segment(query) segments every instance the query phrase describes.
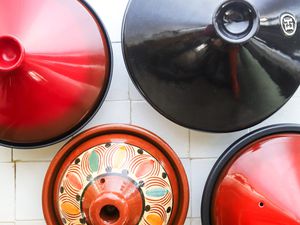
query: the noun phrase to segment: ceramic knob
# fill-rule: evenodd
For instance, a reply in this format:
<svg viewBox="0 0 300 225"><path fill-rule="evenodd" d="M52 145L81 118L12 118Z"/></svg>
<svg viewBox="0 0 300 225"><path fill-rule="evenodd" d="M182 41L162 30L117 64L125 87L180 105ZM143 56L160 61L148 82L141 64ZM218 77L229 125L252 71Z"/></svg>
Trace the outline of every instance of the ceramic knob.
<svg viewBox="0 0 300 225"><path fill-rule="evenodd" d="M214 166L210 175L207 181L202 200L202 225L252 225L257 224L262 225L279 224L300 225L299 201L300 195L300 176L299 172L300 168L300 126L296 125L276 125L258 130L251 133L242 138L227 149Z"/></svg>
<svg viewBox="0 0 300 225"><path fill-rule="evenodd" d="M111 62L112 54L109 39L102 23L90 6L83 0L45 0L41 1L31 0L11 0L7 1L0 1L0 94L1 98L0 111L0 144L10 147L25 148L33 148L45 146L58 142L71 136L87 123L94 115L102 103L107 92L111 78Z"/></svg>
<svg viewBox="0 0 300 225"><path fill-rule="evenodd" d="M181 163L171 148L159 138L153 134L140 128L124 125L107 125L91 129L77 136L62 148L51 164L45 179L43 198L43 207L46 220L48 224L53 225L58 223L73 225L78 224L100 225L104 224L121 225L129 225L146 224L151 225L176 224L183 225L187 211L189 197L187 178Z"/></svg>

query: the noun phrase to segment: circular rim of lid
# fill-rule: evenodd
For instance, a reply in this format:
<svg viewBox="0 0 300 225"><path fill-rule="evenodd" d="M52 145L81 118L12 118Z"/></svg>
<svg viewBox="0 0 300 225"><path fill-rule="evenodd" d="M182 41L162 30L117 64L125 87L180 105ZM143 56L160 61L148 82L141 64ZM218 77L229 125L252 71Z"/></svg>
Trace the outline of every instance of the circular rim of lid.
<svg viewBox="0 0 300 225"><path fill-rule="evenodd" d="M60 170L60 165L62 165L72 152L76 148L83 143L93 138L104 135L115 134L128 134L144 140L155 146L161 153L167 157L173 169L178 180L178 189L180 204L177 212L181 212L174 217L174 221L179 225L183 225L186 219L189 203L189 184L185 170L178 156L167 143L155 134L143 128L136 126L124 124L107 124L91 128L79 134L73 138L66 144L64 145L52 160L45 176L42 194L42 203L44 218L49 225L55 225L60 224L55 212L55 207L53 203L54 195L53 197L56 177Z"/></svg>
<svg viewBox="0 0 300 225"><path fill-rule="evenodd" d="M223 170L234 157L236 154L252 143L261 139L268 136L273 135L285 133L296 133L300 134L300 125L296 124L290 124L280 124L272 125L265 127L259 129L245 135L236 141L230 146L226 149L224 153L219 157L217 161L214 165L206 181L201 204L201 220L203 225L213 225L211 221L211 211L213 195L215 186L218 180L219 176L223 171Z"/></svg>
<svg viewBox="0 0 300 225"><path fill-rule="evenodd" d="M259 29L260 24L259 20L260 16L258 11L246 0L228 0L224 2L220 4L220 5L216 10L213 17L213 24L216 32L221 38L229 43L234 44L242 44L246 42L250 39L253 38ZM236 39L233 34L232 34L228 31L226 29L224 25L222 27L218 22L218 17L220 17L220 12L229 5L231 5L232 4L242 4L244 8L245 7L247 7L249 11L250 10L253 21L254 22L250 25L251 27L252 28L248 27L243 33L245 32L245 34L241 34L242 36Z"/></svg>
<svg viewBox="0 0 300 225"><path fill-rule="evenodd" d="M96 12L90 4L85 0L78 0L81 5L87 9L90 14L95 20L95 22L99 27L103 33L107 47L108 54L109 60L108 58L109 63L107 75L107 80L103 89L102 93L98 97L98 99L93 110L91 110L91 113L87 114L84 119L70 130L51 139L44 141L32 143L14 143L6 141L0 139L0 145L11 148L17 148L21 150L41 148L47 147L58 143L66 140L73 136L82 129L92 120L99 110L103 104L107 96L112 81L113 71L113 53L111 41L106 28L105 28L104 24Z"/></svg>
<svg viewBox="0 0 300 225"><path fill-rule="evenodd" d="M204 128L194 124L190 124L180 119L173 116L166 110L161 109L161 107L157 104L155 100L148 95L143 89L142 85L138 82L138 78L134 74L133 64L126 60L129 56L129 52L126 48L126 33L126 27L127 15L130 9L131 4L135 0L130 0L127 5L124 15L122 25L121 38L122 48L122 52L126 68L134 86L143 97L151 106L155 110L164 117L170 121L180 126L198 131L213 133L230 133L240 131L254 126L262 122L276 113L283 107L284 107L293 95L294 93L285 100L282 104L278 105L276 109L262 117L251 122L248 122L247 125L239 126L233 126L230 128L225 128L221 129L217 128ZM249 5L251 1L245 0L225 0L219 4L219 7L230 2L245 2ZM238 44L227 42L233 46L243 45L247 43L247 41ZM259 10L258 12L255 6L254 8L258 18L261 16ZM259 24L256 30L252 35L254 36L258 31L260 27ZM213 15L212 19L213 21L214 17ZM218 9L217 7L215 13Z"/></svg>

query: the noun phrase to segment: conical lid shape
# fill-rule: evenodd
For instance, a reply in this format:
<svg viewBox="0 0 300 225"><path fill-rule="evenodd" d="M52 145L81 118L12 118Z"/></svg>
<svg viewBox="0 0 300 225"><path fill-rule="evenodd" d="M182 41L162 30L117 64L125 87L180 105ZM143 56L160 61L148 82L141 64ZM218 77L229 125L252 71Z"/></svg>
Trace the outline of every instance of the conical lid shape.
<svg viewBox="0 0 300 225"><path fill-rule="evenodd" d="M0 94L1 98L0 105L0 142L5 145L17 147L36 147L50 144L70 136L87 122L97 110L103 100L109 85L111 69L111 54L107 36L99 19L89 6L83 1L63 0L45 0L41 1L31 0L0 0Z"/></svg>
<svg viewBox="0 0 300 225"><path fill-rule="evenodd" d="M151 105L167 118L183 126L194 129L215 132L229 132L244 129L254 125L269 117L286 103L298 88L299 82L300 58L300 33L298 25L300 10L300 2L293 0L234 0L230 1L216 0L153 0L145 2L137 0L132 0L128 7L124 22L123 33L123 49L127 67L133 81L139 90Z"/></svg>

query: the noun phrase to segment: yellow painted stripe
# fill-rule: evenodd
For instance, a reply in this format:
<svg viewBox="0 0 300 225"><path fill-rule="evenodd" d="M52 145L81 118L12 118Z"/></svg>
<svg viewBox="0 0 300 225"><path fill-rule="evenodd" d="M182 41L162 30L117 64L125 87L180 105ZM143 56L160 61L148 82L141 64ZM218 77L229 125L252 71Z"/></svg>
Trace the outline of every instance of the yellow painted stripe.
<svg viewBox="0 0 300 225"><path fill-rule="evenodd" d="M163 220L162 219L159 215L155 214L151 214L146 217L148 223L152 225L161 225L163 224Z"/></svg>
<svg viewBox="0 0 300 225"><path fill-rule="evenodd" d="M126 148L125 146L121 146L116 152L113 157L114 158L113 161L113 167L116 168L121 168L125 162L126 158Z"/></svg>
<svg viewBox="0 0 300 225"><path fill-rule="evenodd" d="M66 202L64 203L62 203L61 208L64 212L70 215L76 215L80 214L80 210L74 205L70 203Z"/></svg>

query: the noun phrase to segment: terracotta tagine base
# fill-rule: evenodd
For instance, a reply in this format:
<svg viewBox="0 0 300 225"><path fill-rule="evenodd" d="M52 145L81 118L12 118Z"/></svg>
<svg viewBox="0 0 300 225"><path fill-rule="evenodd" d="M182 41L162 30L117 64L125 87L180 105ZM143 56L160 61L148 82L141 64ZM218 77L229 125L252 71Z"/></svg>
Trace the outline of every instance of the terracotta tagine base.
<svg viewBox="0 0 300 225"><path fill-rule="evenodd" d="M108 224L113 225L131 225L142 224L153 225L176 224L180 225L184 224L188 208L189 198L188 181L183 167L179 159L170 147L163 141L155 135L143 129L127 125L104 125L85 131L74 138L60 150L51 163L45 179L43 193L43 209L45 218L48 225L66 224L75 225L87 224L92 225Z"/></svg>
<svg viewBox="0 0 300 225"><path fill-rule="evenodd" d="M227 150L220 158L215 165L207 181L202 202L202 225L265 225L278 224L300 225L300 185L300 126L294 125L276 125L255 131L242 138L231 146Z"/></svg>

